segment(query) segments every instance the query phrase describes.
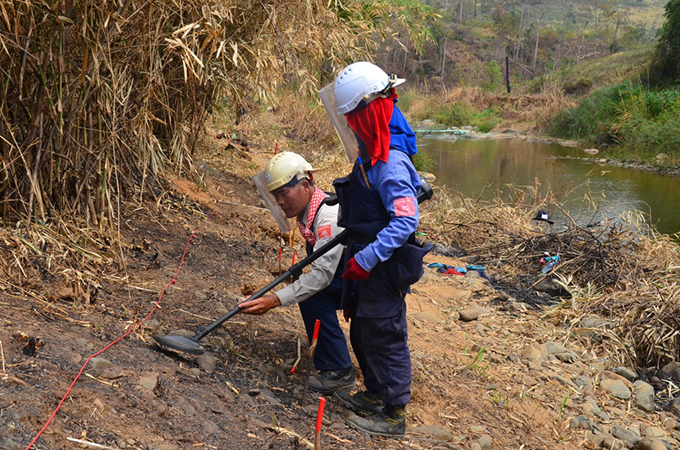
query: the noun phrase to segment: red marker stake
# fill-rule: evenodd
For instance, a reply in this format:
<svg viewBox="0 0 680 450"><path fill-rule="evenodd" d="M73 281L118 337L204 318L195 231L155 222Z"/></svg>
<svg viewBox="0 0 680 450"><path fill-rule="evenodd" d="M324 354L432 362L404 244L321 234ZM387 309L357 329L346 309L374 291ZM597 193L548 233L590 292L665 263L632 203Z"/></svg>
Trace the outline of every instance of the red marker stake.
<svg viewBox="0 0 680 450"><path fill-rule="evenodd" d="M323 397L319 397L319 404L317 414L316 426L315 431L315 442L314 446L315 450L320 450L321 448L320 434L321 430L323 416L326 399Z"/></svg>
<svg viewBox="0 0 680 450"><path fill-rule="evenodd" d="M275 148L274 155L277 155L278 149L278 141L275 145Z"/></svg>

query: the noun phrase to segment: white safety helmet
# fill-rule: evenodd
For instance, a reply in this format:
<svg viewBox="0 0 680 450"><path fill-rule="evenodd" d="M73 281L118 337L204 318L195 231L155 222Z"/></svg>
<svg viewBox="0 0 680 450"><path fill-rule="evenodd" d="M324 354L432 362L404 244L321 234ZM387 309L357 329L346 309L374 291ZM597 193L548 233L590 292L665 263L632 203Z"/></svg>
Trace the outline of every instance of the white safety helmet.
<svg viewBox="0 0 680 450"><path fill-rule="evenodd" d="M267 190L271 192L287 184L295 178L298 180L305 178L311 179L310 173L316 171L304 158L297 154L292 152L285 151L276 155L270 159L264 172L264 179L266 183Z"/></svg>
<svg viewBox="0 0 680 450"><path fill-rule="evenodd" d="M388 76L386 72L374 64L364 61L360 61L352 64L343 69L336 78L334 82L333 89L335 100L337 104L337 110L339 114L344 115L354 110L363 99L369 102L381 95L388 94L390 89L404 82L404 79L397 78L395 74Z"/></svg>

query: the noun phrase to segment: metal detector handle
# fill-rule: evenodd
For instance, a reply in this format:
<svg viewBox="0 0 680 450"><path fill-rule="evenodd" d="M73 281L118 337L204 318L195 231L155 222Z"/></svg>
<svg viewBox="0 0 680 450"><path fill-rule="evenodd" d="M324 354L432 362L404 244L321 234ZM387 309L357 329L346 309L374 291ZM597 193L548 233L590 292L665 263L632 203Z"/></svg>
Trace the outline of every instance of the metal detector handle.
<svg viewBox="0 0 680 450"><path fill-rule="evenodd" d="M198 341L213 331L213 330L221 325L232 317L240 312L241 308L237 306L224 315L204 329L203 329L193 337Z"/></svg>
<svg viewBox="0 0 680 450"><path fill-rule="evenodd" d="M338 234L317 250L302 260L292 266L285 272L255 293L248 297L250 299L256 299L262 296L292 275L299 276L302 272L303 268L307 266L319 258L344 241L349 234L349 230L344 230ZM195 335L195 339L199 340L203 338L232 317L240 312L241 308L237 306L208 326L199 333Z"/></svg>

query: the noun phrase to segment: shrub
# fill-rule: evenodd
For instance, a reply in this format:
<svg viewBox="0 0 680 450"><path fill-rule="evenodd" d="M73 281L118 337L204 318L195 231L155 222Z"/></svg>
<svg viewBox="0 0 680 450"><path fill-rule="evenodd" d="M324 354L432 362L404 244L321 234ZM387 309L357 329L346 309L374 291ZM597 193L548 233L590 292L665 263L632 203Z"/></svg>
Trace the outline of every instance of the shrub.
<svg viewBox="0 0 680 450"><path fill-rule="evenodd" d="M483 110L478 113L472 113L470 120L470 125L477 128L478 132L486 133L492 130L497 125L503 120L500 118L498 109L494 107Z"/></svg>
<svg viewBox="0 0 680 450"><path fill-rule="evenodd" d="M480 84L481 89L485 91L493 92L502 87L502 70L500 66L497 61L491 60L486 63L484 67L484 80Z"/></svg>
<svg viewBox="0 0 680 450"><path fill-rule="evenodd" d="M551 134L564 137L582 139L600 145L609 145L614 144L627 148L630 155L643 159L651 158L660 152L677 153L680 148L680 92L676 90L649 90L638 83L626 82L615 86L600 90L584 100L576 107L559 112L552 122Z"/></svg>

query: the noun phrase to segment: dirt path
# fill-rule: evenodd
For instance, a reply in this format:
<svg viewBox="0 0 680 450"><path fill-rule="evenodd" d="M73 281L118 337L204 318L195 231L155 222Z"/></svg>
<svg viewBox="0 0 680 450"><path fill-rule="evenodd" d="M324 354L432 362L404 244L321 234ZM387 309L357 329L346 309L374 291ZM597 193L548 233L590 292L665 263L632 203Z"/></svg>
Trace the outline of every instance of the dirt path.
<svg viewBox="0 0 680 450"><path fill-rule="evenodd" d="M87 358L123 334L151 311L163 288L173 279L191 233L205 226L213 198L220 200L208 225L193 238L175 283L167 289L159 310L130 336L90 362L50 426L35 445L35 449L86 449L68 438L81 439L116 449L284 449L309 447L316 414L316 395L306 408L299 405L306 360L302 321L296 308L280 308L262 317L236 316L206 339L207 355L195 359L160 350L154 343L152 333L192 332L233 308L240 297L267 283L278 274L278 230L245 176L214 172L198 185L182 179L175 180L177 195L166 209L131 209L125 213L124 237L128 244L116 258L125 270L102 269L101 289L92 302L85 305L69 287L43 285L31 290L4 287L0 294L0 340L3 345L4 376L0 376L0 449L24 449L45 423ZM544 310L508 298L488 270L489 282L471 270L466 276L444 275L430 267L407 299L410 343L413 361L413 399L409 408L406 440L370 439L347 428L343 422L349 413L329 398L324 423L322 448L485 448L564 449L623 445L638 446L640 439L651 437L673 449L678 445L675 419L652 404L651 413L641 409L637 398L613 392L604 380L617 380L632 392L631 381L610 371L617 365L580 344L560 326L542 319ZM431 253L425 262L465 266L469 261ZM295 375L289 373L297 352L297 341L302 339L303 359ZM39 338L39 346L31 356L30 337ZM265 156L253 154L252 171ZM286 249L283 260L290 262L293 250Z"/></svg>

